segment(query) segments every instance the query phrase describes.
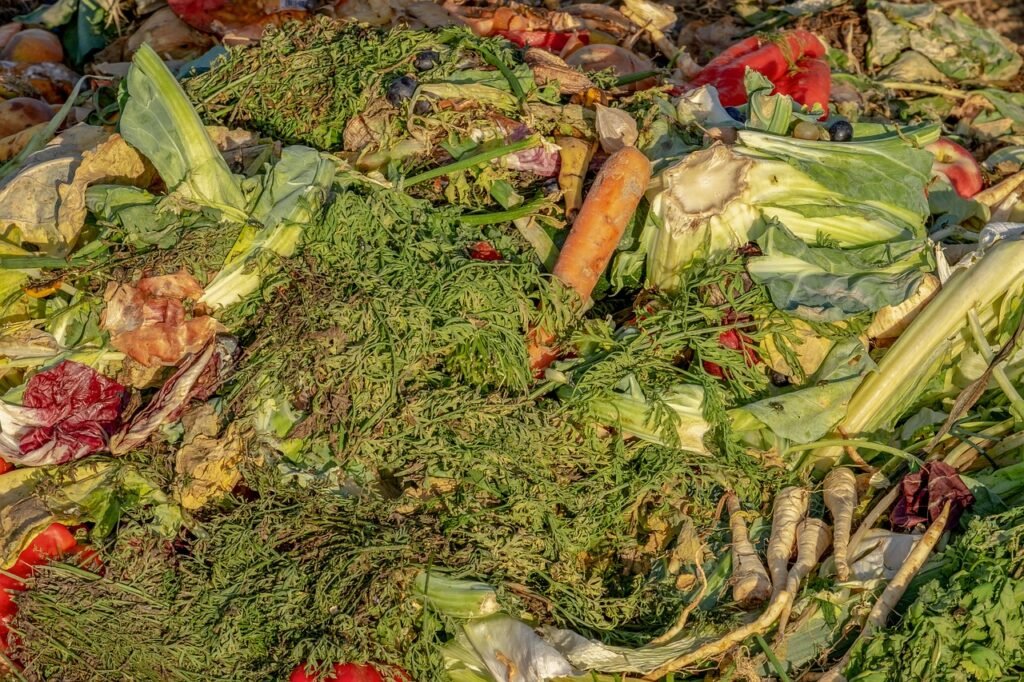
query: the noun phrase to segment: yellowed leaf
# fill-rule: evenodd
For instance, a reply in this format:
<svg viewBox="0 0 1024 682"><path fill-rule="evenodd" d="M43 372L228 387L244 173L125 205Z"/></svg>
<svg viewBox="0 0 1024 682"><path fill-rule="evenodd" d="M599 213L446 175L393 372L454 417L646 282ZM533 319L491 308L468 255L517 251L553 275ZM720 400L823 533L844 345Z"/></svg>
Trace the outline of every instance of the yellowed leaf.
<svg viewBox="0 0 1024 682"><path fill-rule="evenodd" d="M216 420L215 415L204 415L195 423L187 440L177 453L175 469L178 477L177 498L184 509L196 510L228 493L241 479L239 467L242 455L242 441L235 421L230 424L222 437L211 435L211 426Z"/></svg>
<svg viewBox="0 0 1024 682"><path fill-rule="evenodd" d="M145 158L123 140L120 135L114 134L94 148L84 152L81 161L69 182L58 187L57 229L69 247L74 244L87 216L86 191L91 184L116 184L146 187L155 179L155 171Z"/></svg>

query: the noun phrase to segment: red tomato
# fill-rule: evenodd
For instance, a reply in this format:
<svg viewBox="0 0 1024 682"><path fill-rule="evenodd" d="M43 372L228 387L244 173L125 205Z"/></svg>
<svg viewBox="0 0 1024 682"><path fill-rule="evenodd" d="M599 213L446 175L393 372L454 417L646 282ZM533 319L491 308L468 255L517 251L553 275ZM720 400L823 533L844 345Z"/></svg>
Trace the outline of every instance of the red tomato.
<svg viewBox="0 0 1024 682"><path fill-rule="evenodd" d="M470 257L476 260L491 261L502 260L502 255L490 242L484 241L480 241L470 245L468 249Z"/></svg>
<svg viewBox="0 0 1024 682"><path fill-rule="evenodd" d="M35 538L19 557L18 563L24 562L32 566L44 564L52 560L61 558L77 546L76 538L67 527L59 523L53 523Z"/></svg>

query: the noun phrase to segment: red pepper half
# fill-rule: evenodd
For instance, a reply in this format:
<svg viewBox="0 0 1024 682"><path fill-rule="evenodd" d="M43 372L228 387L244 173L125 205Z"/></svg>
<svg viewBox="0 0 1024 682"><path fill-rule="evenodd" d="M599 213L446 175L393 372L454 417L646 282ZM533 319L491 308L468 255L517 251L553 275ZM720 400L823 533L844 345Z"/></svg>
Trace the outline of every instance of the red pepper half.
<svg viewBox="0 0 1024 682"><path fill-rule="evenodd" d="M499 30L494 32L520 47L534 47L557 53L562 51L574 37L583 45L589 44L589 34L585 32L559 32L536 30Z"/></svg>
<svg viewBox="0 0 1024 682"><path fill-rule="evenodd" d="M827 65L822 59L825 54L825 46L809 31L795 30L781 34L776 40L766 41L758 37L748 38L730 47L709 62L691 81L691 86L712 85L718 90L720 102L725 106L737 106L748 102L744 79L747 67L757 71L773 82L777 93L787 94L801 104L811 107L817 103L827 109L831 78Z"/></svg>
<svg viewBox="0 0 1024 682"><path fill-rule="evenodd" d="M827 118L831 86L831 72L829 66L822 58L804 58L797 62L795 70L792 74L774 82L776 86L775 93L788 95L798 102L812 108L819 103L826 114L822 118Z"/></svg>
<svg viewBox="0 0 1024 682"><path fill-rule="evenodd" d="M52 523L29 544L20 554L14 565L0 574L0 651L6 651L10 646L8 625L17 610L10 593L23 591L27 588L24 580L30 576L34 568L45 564L53 560L64 558L78 547L75 537L69 529L60 523Z"/></svg>

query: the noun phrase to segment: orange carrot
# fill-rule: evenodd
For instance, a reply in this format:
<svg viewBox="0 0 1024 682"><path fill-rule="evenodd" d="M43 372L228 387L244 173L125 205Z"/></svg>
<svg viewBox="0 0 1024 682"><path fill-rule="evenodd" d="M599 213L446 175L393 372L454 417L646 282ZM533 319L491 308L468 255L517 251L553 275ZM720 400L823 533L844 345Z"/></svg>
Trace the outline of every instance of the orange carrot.
<svg viewBox="0 0 1024 682"><path fill-rule="evenodd" d="M648 186L651 175L651 166L646 156L634 147L624 147L609 157L599 172L576 218L554 268L554 274L586 301L607 266L629 222Z"/></svg>
<svg viewBox="0 0 1024 682"><path fill-rule="evenodd" d="M588 300L599 278L606 268L629 222L648 186L651 176L651 165L646 156L634 147L625 147L612 154L604 163L582 205L552 271L562 282L574 290L584 301ZM528 338L528 351L531 368L539 373L557 358L553 345L556 339L550 331L538 328L530 331Z"/></svg>

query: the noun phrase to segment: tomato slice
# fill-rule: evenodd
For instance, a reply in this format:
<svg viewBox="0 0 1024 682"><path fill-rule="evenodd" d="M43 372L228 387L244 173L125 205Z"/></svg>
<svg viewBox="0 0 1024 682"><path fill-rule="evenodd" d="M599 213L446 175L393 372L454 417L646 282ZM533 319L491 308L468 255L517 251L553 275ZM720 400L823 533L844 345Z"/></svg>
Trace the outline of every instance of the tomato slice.
<svg viewBox="0 0 1024 682"><path fill-rule="evenodd" d="M369 664L339 663L334 665L330 675L324 678L322 682L386 682L386 679L398 682L411 682L411 678L401 669L391 668L391 677L385 678L375 666ZM289 682L317 682L316 675L307 671L305 664L294 668L289 678Z"/></svg>
<svg viewBox="0 0 1024 682"><path fill-rule="evenodd" d="M21 554L18 561L27 563L31 566L37 566L62 557L76 547L77 543L75 537L67 527L59 523L53 523L37 536Z"/></svg>

